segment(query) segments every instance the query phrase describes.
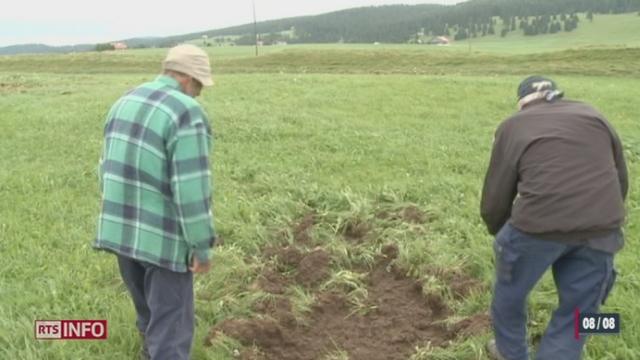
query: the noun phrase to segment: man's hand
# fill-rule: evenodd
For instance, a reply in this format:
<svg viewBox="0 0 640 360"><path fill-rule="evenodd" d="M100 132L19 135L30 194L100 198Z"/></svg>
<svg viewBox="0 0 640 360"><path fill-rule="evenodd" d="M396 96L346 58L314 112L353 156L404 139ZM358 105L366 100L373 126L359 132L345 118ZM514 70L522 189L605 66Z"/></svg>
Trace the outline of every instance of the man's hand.
<svg viewBox="0 0 640 360"><path fill-rule="evenodd" d="M193 273L206 273L210 270L211 266L211 262L209 261L205 263L199 262L196 256L192 257L191 265L188 269Z"/></svg>

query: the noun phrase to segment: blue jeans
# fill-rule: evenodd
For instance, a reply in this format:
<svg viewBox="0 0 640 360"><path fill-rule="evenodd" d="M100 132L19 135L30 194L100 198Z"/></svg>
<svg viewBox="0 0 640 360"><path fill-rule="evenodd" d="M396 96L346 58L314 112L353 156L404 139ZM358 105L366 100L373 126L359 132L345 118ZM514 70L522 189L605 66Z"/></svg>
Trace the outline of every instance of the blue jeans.
<svg viewBox="0 0 640 360"><path fill-rule="evenodd" d="M503 357L508 360L528 360L528 351L526 334L527 312L527 296L549 267L551 267L559 298L559 306L554 312L540 343L536 356L536 360L553 360L558 359L569 360L580 359L585 339L582 335L577 341L574 334L575 308L583 312L598 312L599 307L605 300L615 280L615 271L613 267L613 254L595 250L584 246L573 246L553 241L543 240L522 232L507 223L497 235L494 245L497 270L491 312L497 348Z"/></svg>
<svg viewBox="0 0 640 360"><path fill-rule="evenodd" d="M144 334L145 342L152 360L189 360L194 330L194 319L193 274L189 272L185 273L176 273L158 266L117 255L121 276L131 295L137 314L137 326L140 332Z"/></svg>

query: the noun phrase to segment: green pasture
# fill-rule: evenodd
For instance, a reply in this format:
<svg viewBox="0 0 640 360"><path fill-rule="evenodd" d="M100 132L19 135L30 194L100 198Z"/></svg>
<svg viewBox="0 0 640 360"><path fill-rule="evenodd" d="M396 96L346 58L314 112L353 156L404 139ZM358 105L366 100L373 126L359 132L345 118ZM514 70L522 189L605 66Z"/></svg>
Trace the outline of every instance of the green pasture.
<svg viewBox="0 0 640 360"><path fill-rule="evenodd" d="M580 21L577 29L571 32L562 31L555 34L549 34L533 36L524 36L523 31L519 29L514 32L509 32L507 36L503 38L499 35L502 28L501 20L498 20L495 36L480 37L454 43L452 47L461 50L471 50L496 53L515 54L523 54L545 52L550 52L569 49L615 48L636 47L640 46L640 16L635 13L630 14L595 14L592 22L585 18L585 14L579 14Z"/></svg>
<svg viewBox="0 0 640 360"><path fill-rule="evenodd" d="M624 144L631 176L626 246L615 260L620 274L614 291L603 311L622 313L622 335L591 338L585 358L591 360L640 358L639 251L640 129L638 48L594 50L585 49L553 52L531 61L524 55L471 53L404 46L374 48L370 46L311 46L272 48L256 59L251 48L211 48L216 85L198 98L211 116L215 137L212 163L215 175L215 223L225 243L215 250L212 273L196 278L197 331L193 359L231 359L239 344L224 338L207 347L202 344L209 328L224 319L250 317L252 304L264 294L252 286L262 266L261 247L291 241L291 236L281 236L302 216L315 210L322 222L313 229L313 239L331 253L333 274L351 264L364 262L386 242L400 246L400 263L411 274L440 291L460 319L488 309L490 291L481 291L460 302L448 296L445 284L434 284L427 273L432 267L461 270L490 287L493 276L492 242L479 217L480 190L496 125L515 110L515 88L523 76L535 71L554 77L569 97L593 103L616 126ZM120 280L114 256L91 250L99 203L96 171L104 118L111 104L125 91L155 76L165 50L153 49L119 53L0 57L0 255L0 359L133 359L139 348L132 304ZM339 234L339 227L354 218L377 223L374 214L379 209L400 207L413 203L430 217L426 224L399 224L382 232L369 244L353 248ZM109 340L89 342L34 341L33 322L37 319L84 319L109 319ZM486 359L483 346L491 334L486 332L455 342L445 349L418 348L413 359ZM530 327L532 336L541 334L557 301L552 281L548 276L531 296Z"/></svg>

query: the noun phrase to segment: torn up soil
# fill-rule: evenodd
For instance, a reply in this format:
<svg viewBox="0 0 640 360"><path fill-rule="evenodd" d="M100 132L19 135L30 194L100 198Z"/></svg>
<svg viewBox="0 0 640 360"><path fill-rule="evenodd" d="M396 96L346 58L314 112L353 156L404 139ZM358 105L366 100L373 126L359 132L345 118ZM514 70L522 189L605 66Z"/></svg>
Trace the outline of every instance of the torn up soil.
<svg viewBox="0 0 640 360"><path fill-rule="evenodd" d="M340 231L344 237L348 240L354 241L358 242L363 240L369 232L371 230L372 226L365 221L357 218L348 220L344 223L340 229Z"/></svg>
<svg viewBox="0 0 640 360"><path fill-rule="evenodd" d="M487 290L486 286L480 280L470 277L459 270L432 269L431 274L440 279L448 286L454 299L459 300L469 297L472 293Z"/></svg>
<svg viewBox="0 0 640 360"><path fill-rule="evenodd" d="M323 249L316 249L303 257L299 263L296 276L296 281L304 286L309 287L317 285L329 275L329 271L330 257Z"/></svg>
<svg viewBox="0 0 640 360"><path fill-rule="evenodd" d="M309 288L314 287L327 278L329 274L330 256L322 248L317 248L309 252L304 253L298 248L293 245L278 249L273 247L265 250L266 258L275 260L275 269L267 268L257 277L257 287L268 293L275 294L283 294L288 286L296 283Z"/></svg>
<svg viewBox="0 0 640 360"><path fill-rule="evenodd" d="M344 350L351 360L406 360L415 350L416 346L445 347L460 334L472 334L485 326L483 319L468 318L448 327L444 322L451 312L442 299L434 295L424 295L421 284L415 279L408 277L391 263L398 253L396 245L386 245L378 262L368 273L365 279L368 296L360 309L353 308L346 294L330 291L316 292L315 302L303 319L299 320L293 314L290 302L283 294L285 285L295 282L308 286L315 285L327 275L318 275L318 269L327 269L331 258L323 249L316 249L305 254L290 248L285 248L274 256L297 268L296 276L286 276L276 271L266 271L261 278L260 288L275 295L254 305L258 317L250 319L227 319L212 328L207 339L209 344L221 333L236 339L247 348L241 355L241 359L289 360L319 359Z"/></svg>
<svg viewBox="0 0 640 360"><path fill-rule="evenodd" d="M488 331L491 327L491 319L488 313L480 313L467 318L462 320L451 326L451 331L455 333L458 338L465 338Z"/></svg>
<svg viewBox="0 0 640 360"><path fill-rule="evenodd" d="M279 272L269 269L260 274L257 280L257 287L268 293L275 294L284 294L287 288L291 282L286 276Z"/></svg>

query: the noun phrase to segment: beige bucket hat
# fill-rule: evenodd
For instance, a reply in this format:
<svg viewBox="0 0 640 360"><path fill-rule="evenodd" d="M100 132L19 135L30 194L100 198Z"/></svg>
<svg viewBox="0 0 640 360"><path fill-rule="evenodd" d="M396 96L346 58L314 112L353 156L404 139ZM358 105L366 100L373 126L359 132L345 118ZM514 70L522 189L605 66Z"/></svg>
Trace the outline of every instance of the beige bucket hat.
<svg viewBox="0 0 640 360"><path fill-rule="evenodd" d="M170 49L163 63L163 70L172 70L186 74L197 80L204 86L209 86L213 85L210 63L208 55L200 48L194 45L188 44L181 44Z"/></svg>

